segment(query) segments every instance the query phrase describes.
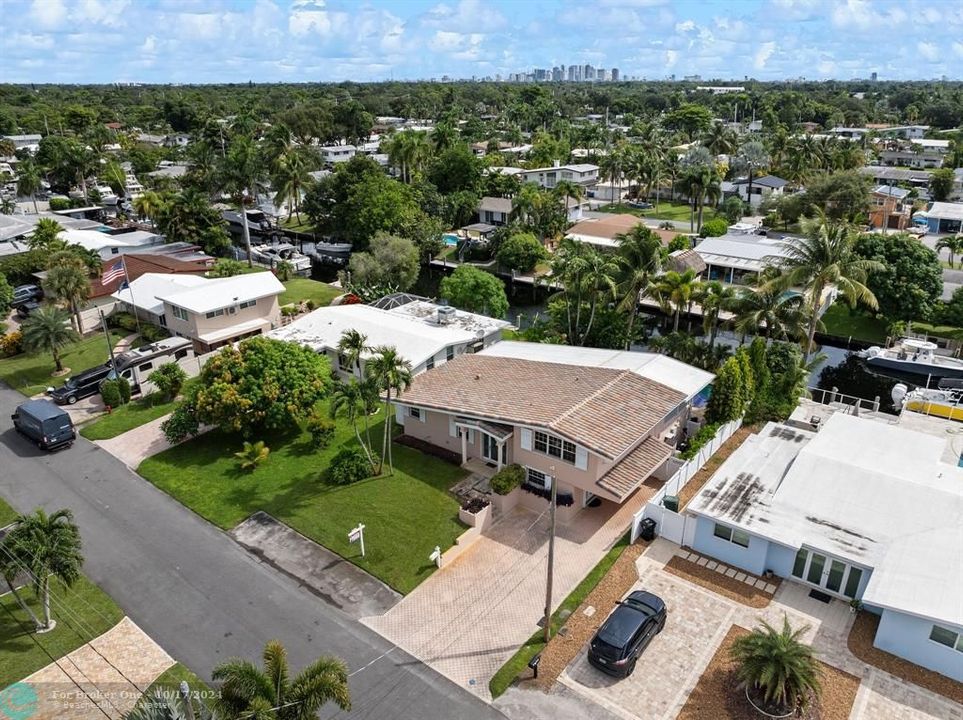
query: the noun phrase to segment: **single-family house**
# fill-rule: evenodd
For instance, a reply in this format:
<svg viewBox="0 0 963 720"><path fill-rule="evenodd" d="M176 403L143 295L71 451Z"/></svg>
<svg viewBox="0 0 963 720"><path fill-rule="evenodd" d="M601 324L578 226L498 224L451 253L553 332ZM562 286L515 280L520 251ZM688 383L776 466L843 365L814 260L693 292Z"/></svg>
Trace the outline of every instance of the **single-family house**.
<svg viewBox="0 0 963 720"><path fill-rule="evenodd" d="M107 260L112 257L130 252L143 251L149 248L163 245L165 240L164 236L157 233L133 228L123 228L104 232L98 230L80 229L66 229L60 233L60 237L69 244L78 245L88 250L97 252L103 260Z"/></svg>
<svg viewBox="0 0 963 720"><path fill-rule="evenodd" d="M912 199L908 197L911 191L897 186L881 185L872 190L868 214L869 226L878 229L904 230L909 226L912 213Z"/></svg>
<svg viewBox="0 0 963 720"><path fill-rule="evenodd" d="M119 274L110 270L115 269L120 259L116 257L104 260L102 271L99 277L91 279L90 299L95 300L102 297L110 296L118 290L125 282L132 281L148 273L178 275L186 274L204 276L213 266L217 259L206 254L197 246L181 242L176 242L153 247L145 251L123 253L123 264L120 269L127 272Z"/></svg>
<svg viewBox="0 0 963 720"><path fill-rule="evenodd" d="M733 181L733 185L741 199L750 204L751 209L756 209L765 201L773 197L783 196L788 181L773 175L766 175L758 178L753 178L751 192L750 191L748 178L740 178Z"/></svg>
<svg viewBox="0 0 963 720"><path fill-rule="evenodd" d="M722 236L705 238L696 245L695 250L706 264L706 276L708 280L716 280L728 284L744 284L748 278L753 278L766 267L773 264L777 258L785 256L787 252L780 241L752 233L740 233L730 232Z"/></svg>
<svg viewBox="0 0 963 720"><path fill-rule="evenodd" d="M193 340L196 353L205 353L248 337L262 334L280 326L281 318L278 296L284 291L284 287L271 272L260 272L225 278L211 279L189 274L146 273L111 295L129 311L148 321L165 328L173 334Z"/></svg>
<svg viewBox="0 0 963 720"><path fill-rule="evenodd" d="M928 139L913 139L905 142L896 141L887 144L880 152L880 160L882 164L889 165L906 166L916 168L941 168L949 150L950 140Z"/></svg>
<svg viewBox="0 0 963 720"><path fill-rule="evenodd" d="M407 437L461 458L461 462L490 466L493 472L512 463L526 468L520 503L543 511L545 496L555 478L563 522L594 500L619 505L628 501L643 484L656 485L655 476L673 453L694 398L714 379L709 373L658 354L502 341L477 354L466 354L417 377L396 401L396 413Z"/></svg>
<svg viewBox="0 0 963 720"><path fill-rule="evenodd" d="M905 183L920 191L924 191L928 188L931 178L931 174L924 170L916 170L912 169L872 165L859 168L858 172L871 177L876 185L894 185L900 183Z"/></svg>
<svg viewBox="0 0 963 720"><path fill-rule="evenodd" d="M514 219L515 212L514 203L511 198L505 198L489 197L482 197L477 208L477 212L478 222L499 227L507 225Z"/></svg>
<svg viewBox="0 0 963 720"><path fill-rule="evenodd" d="M553 166L521 170L520 179L524 182L534 182L543 188L552 189L563 179L583 186L587 188L596 185L599 180L599 166L587 163L562 165L557 160Z"/></svg>
<svg viewBox="0 0 963 720"><path fill-rule="evenodd" d="M476 352L500 340L502 330L512 326L508 322L434 303L416 296L394 295L377 302L384 307L361 304L338 305L319 308L270 334L273 338L299 343L329 357L333 371L343 378L349 378L354 371L339 353L338 345L345 331L355 330L366 336L368 347L391 346L411 364L412 372L417 374L441 365L464 353ZM367 351L361 357L362 372L373 351Z"/></svg>
<svg viewBox="0 0 963 720"><path fill-rule="evenodd" d="M31 154L36 153L39 149L39 144L42 138L41 134L18 134L0 136L1 139L11 142L16 150L25 150Z"/></svg>
<svg viewBox="0 0 963 720"><path fill-rule="evenodd" d="M644 221L637 216L626 213L619 214L595 213L572 226L566 233L566 237L598 246L604 248L616 248L618 244L618 236L631 232L637 226L644 225ZM672 239L681 233L677 231L649 227L650 231L658 236L666 247Z"/></svg>
<svg viewBox="0 0 963 720"><path fill-rule="evenodd" d="M698 552L759 576L767 572L811 588L824 596L860 603L865 610L880 615L874 646L959 681L963 681L963 473L946 439L875 420L835 412L814 432L771 422L732 453L685 509L685 522L696 524L690 545Z"/></svg>
<svg viewBox="0 0 963 720"><path fill-rule="evenodd" d="M963 232L963 203L941 202L933 202L926 211L917 212L913 218L915 223L918 219L925 220L929 233L958 233Z"/></svg>
<svg viewBox="0 0 963 720"><path fill-rule="evenodd" d="M357 153L357 148L353 145L334 145L330 146L320 146L318 149L324 162L330 164L346 162L352 159Z"/></svg>

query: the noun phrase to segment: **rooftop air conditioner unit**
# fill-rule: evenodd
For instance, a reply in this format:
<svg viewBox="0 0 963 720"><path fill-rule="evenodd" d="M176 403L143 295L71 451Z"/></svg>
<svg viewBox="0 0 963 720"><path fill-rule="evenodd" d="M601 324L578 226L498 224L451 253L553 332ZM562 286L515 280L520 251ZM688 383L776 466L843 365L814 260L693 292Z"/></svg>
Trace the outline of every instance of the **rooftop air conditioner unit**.
<svg viewBox="0 0 963 720"><path fill-rule="evenodd" d="M442 306L437 309L436 320L438 324L443 325L449 324L456 318L456 308L449 306Z"/></svg>

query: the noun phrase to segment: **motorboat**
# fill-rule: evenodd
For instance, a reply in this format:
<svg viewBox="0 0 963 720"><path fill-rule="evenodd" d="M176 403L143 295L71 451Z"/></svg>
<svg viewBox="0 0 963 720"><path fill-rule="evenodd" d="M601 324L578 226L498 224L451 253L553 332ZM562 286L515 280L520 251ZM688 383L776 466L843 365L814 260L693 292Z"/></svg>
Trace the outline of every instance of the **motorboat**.
<svg viewBox="0 0 963 720"><path fill-rule="evenodd" d="M934 379L943 378L963 378L963 360L957 358L936 354L937 345L933 342L912 338L903 338L889 348L881 348L876 345L858 353L871 367Z"/></svg>
<svg viewBox="0 0 963 720"><path fill-rule="evenodd" d="M297 250L294 245L286 242L282 242L270 245L256 245L251 247L251 253L254 260L268 264L274 269L280 262L286 262L290 264L294 272L298 274L310 273L312 266L311 258Z"/></svg>
<svg viewBox="0 0 963 720"><path fill-rule="evenodd" d="M920 387L910 391L907 385L899 383L893 387L891 394L894 404L907 410L919 413L963 422L963 390L957 389L925 388Z"/></svg>

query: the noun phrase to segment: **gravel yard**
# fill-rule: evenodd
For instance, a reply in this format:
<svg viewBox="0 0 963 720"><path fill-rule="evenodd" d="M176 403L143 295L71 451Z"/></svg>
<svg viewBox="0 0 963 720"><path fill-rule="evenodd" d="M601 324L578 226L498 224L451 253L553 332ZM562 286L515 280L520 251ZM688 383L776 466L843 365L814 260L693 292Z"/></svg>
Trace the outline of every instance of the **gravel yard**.
<svg viewBox="0 0 963 720"><path fill-rule="evenodd" d="M765 608L770 604L773 595L745 583L708 569L688 560L675 556L665 566L666 571L703 587L730 599L753 608ZM772 578L764 581L779 588L780 578Z"/></svg>

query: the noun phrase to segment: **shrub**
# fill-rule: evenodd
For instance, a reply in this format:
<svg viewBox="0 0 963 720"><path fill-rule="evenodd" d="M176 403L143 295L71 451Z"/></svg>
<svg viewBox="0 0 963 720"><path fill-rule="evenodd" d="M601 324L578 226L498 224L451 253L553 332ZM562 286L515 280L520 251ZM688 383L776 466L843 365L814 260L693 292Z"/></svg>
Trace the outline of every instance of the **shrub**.
<svg viewBox="0 0 963 720"><path fill-rule="evenodd" d="M244 273L245 264L239 261L227 258L221 258L216 261L214 266L208 273L210 277L221 278L233 277Z"/></svg>
<svg viewBox="0 0 963 720"><path fill-rule="evenodd" d="M728 224L726 220L722 218L716 218L704 222L699 233L701 237L716 237L725 235L728 229Z"/></svg>
<svg viewBox="0 0 963 720"><path fill-rule="evenodd" d="M22 333L19 331L15 331L0 337L0 357L10 357L19 354L23 351L22 344Z"/></svg>
<svg viewBox="0 0 963 720"><path fill-rule="evenodd" d="M69 198L53 197L49 201L49 207L50 211L61 211L71 209L71 202Z"/></svg>
<svg viewBox="0 0 963 720"><path fill-rule="evenodd" d="M310 299L306 301L305 305L308 311L313 311L317 306L316 302L312 299Z"/></svg>
<svg viewBox="0 0 963 720"><path fill-rule="evenodd" d="M680 453L681 459L688 460L696 456L699 450L709 442L710 442L716 433L722 425L722 423L708 423L701 427L694 437L690 439L689 444L685 451Z"/></svg>
<svg viewBox="0 0 963 720"><path fill-rule="evenodd" d="M151 324L143 323L141 325L141 336L143 340L149 343L170 337L170 333L165 329Z"/></svg>
<svg viewBox="0 0 963 720"><path fill-rule="evenodd" d="M175 409L168 419L161 424L161 429L166 439L172 444L178 443L191 436L197 435L199 431L199 422L197 418L195 408L192 402L184 402Z"/></svg>
<svg viewBox="0 0 963 720"><path fill-rule="evenodd" d="M118 377L114 381L120 394L121 402L123 404L127 404L131 398L131 385L124 377Z"/></svg>
<svg viewBox="0 0 963 720"><path fill-rule="evenodd" d="M505 467L493 476L490 481L490 486L493 492L499 495L506 495L516 488L520 486L525 479L526 475L525 468L517 464L513 464Z"/></svg>
<svg viewBox="0 0 963 720"><path fill-rule="evenodd" d="M363 451L359 448L353 447L340 450L334 457L328 470L328 477L331 482L338 485L347 485L355 483L371 476L371 467Z"/></svg>
<svg viewBox="0 0 963 720"><path fill-rule="evenodd" d="M148 376L147 380L156 386L160 395L166 400L170 400L176 397L182 388L187 378L186 372L175 362L169 362L162 365Z"/></svg>
<svg viewBox="0 0 963 720"><path fill-rule="evenodd" d="M129 331L135 331L137 328L137 321L131 313L125 312L118 312L110 315L108 319L108 325L111 327L117 328Z"/></svg>
<svg viewBox="0 0 963 720"><path fill-rule="evenodd" d="M289 304L281 307L281 312L282 316L289 317L297 315L299 312L299 306L295 304Z"/></svg>
<svg viewBox="0 0 963 720"><path fill-rule="evenodd" d="M328 446L333 438L335 431L336 423L320 413L316 412L307 420L307 429L311 437L312 446L316 449L322 449Z"/></svg>
<svg viewBox="0 0 963 720"><path fill-rule="evenodd" d="M689 250L692 246L692 240L687 236L682 234L678 234L670 241L667 247L669 253L681 250Z"/></svg>
<svg viewBox="0 0 963 720"><path fill-rule="evenodd" d="M270 448L266 445L264 441L257 441L253 443L244 440L242 450L234 453L239 462L240 469L246 471L252 471L268 459L270 452Z"/></svg>

